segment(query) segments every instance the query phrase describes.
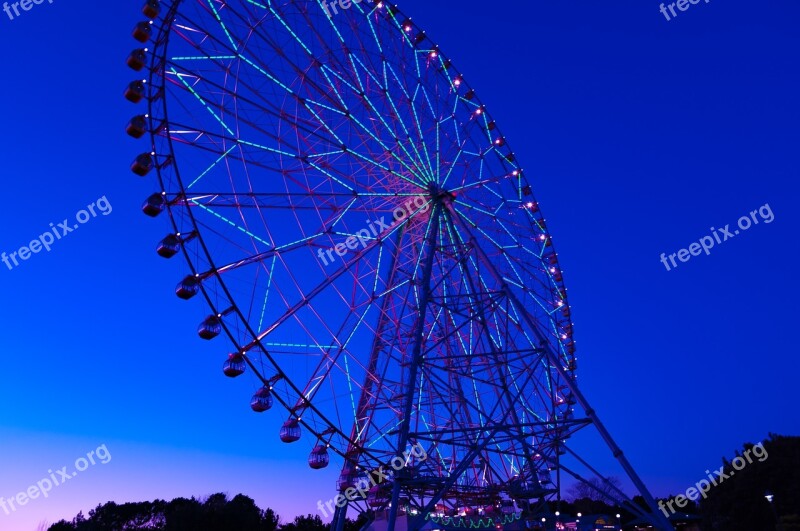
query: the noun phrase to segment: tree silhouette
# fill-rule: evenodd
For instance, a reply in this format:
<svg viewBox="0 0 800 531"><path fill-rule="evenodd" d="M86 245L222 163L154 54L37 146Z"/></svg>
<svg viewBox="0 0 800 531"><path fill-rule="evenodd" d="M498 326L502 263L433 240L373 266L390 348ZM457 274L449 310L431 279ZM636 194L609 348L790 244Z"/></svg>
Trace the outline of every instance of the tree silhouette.
<svg viewBox="0 0 800 531"><path fill-rule="evenodd" d="M319 516L310 514L306 516L297 516L293 522L285 524L281 526L281 531L327 531L329 526L325 525Z"/></svg>
<svg viewBox="0 0 800 531"><path fill-rule="evenodd" d="M736 458L750 451L751 458L755 445L748 442L732 460L722 459L723 473L729 476L711 489L706 500L701 500L700 509L708 529L729 531L782 530L797 529L796 523L800 511L800 438L770 434L770 438L762 443L766 457L754 459L743 467L739 464L740 470L735 470L733 464ZM772 506L764 495L769 491L773 496ZM782 523L776 528L777 520Z"/></svg>
<svg viewBox="0 0 800 531"><path fill-rule="evenodd" d="M192 498L177 498L170 501L158 500L146 502L118 504L114 502L107 502L90 511L87 519L81 511L71 522L62 520L50 526L47 531L132 531L137 530L172 531L327 531L328 527L317 515L299 516L292 522L281 526L279 516L271 509L261 510L252 499L240 493L229 501L226 494L216 493L203 500ZM364 521L354 522L347 520L346 531L358 531Z"/></svg>
<svg viewBox="0 0 800 531"><path fill-rule="evenodd" d="M566 498L572 501L584 499L606 503L614 503L614 500L619 497L615 488L621 490L622 483L618 477L609 477L606 481L596 478L591 478L585 483L576 483L567 490Z"/></svg>

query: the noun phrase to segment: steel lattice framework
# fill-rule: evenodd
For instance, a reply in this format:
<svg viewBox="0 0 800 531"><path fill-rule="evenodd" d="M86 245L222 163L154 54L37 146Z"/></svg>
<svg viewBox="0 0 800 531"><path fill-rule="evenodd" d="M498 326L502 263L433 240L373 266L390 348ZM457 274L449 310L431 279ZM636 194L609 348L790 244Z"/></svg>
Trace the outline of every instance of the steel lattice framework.
<svg viewBox="0 0 800 531"><path fill-rule="evenodd" d="M249 371L257 388L252 407L261 412L277 400L288 412L280 437L286 441L309 440L312 467L323 468L334 453L341 468L340 493L405 452L403 468L337 512L333 526L341 531L347 507L366 512L392 530L400 519L412 530L453 512L488 518L502 506L518 517L533 514L544 501L558 496L564 479L584 480L597 472L565 443L586 425L595 427L647 502L654 502L575 384L576 359L569 305L552 239L526 175L487 108L445 54L399 8L384 2L365 0L335 14L313 0L177 0L145 4L153 25L137 25L136 38L154 40L154 49L132 53L129 65L141 68L145 56L149 78L130 84L127 97L147 99L148 113L131 121L129 134L150 133L152 150L137 157L132 169L143 176L155 168L162 189L145 203L146 214L168 211L174 231L158 247L164 257L183 252L191 271L175 291L185 299L201 292L212 311L199 330L206 339L224 332L235 346L224 366L229 377ZM663 529L672 529L659 515L644 512L616 488L616 499ZM410 444L425 449L425 459L407 456Z"/></svg>

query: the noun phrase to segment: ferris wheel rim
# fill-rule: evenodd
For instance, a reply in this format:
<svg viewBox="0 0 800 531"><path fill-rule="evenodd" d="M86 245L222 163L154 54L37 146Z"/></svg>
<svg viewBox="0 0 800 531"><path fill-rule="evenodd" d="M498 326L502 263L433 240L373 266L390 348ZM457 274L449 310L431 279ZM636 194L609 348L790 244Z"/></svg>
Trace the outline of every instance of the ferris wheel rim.
<svg viewBox="0 0 800 531"><path fill-rule="evenodd" d="M230 306L238 316L239 322L247 328L248 333L256 343L261 353L267 357L279 374L283 375L278 363L270 356L269 351L258 338L258 334L240 308L215 266L215 258L206 245L200 225L195 218L191 208L187 208L183 213L188 213L189 218L197 233L197 239L211 268L212 275L216 277ZM354 441L319 409L310 403L306 405L311 409L331 428L335 429L340 436L354 444L359 444ZM166 138L170 149L170 155L181 190L184 195L186 189L178 167L178 161L172 144L173 140L167 134ZM216 315L220 312L213 300L211 295L201 281L200 288L209 306ZM164 52L160 59L165 65L166 61L166 46L172 26L171 22L160 29L166 36L163 40ZM184 247L183 250L184 256L191 269L192 275L198 276L204 273L195 268L195 264ZM223 320L222 326L232 343L239 348L239 344L234 333ZM304 393L291 378L285 376L285 380L300 397ZM177 224L173 210L174 206L169 201L167 207L174 229L178 230ZM313 426L297 419L312 433L320 440L322 433L317 433ZM166 121L168 117L167 98L163 97L163 114ZM157 168L163 193L167 192L159 165ZM264 384L268 383L254 366L250 364L255 373ZM292 408L276 395L281 403L291 414ZM171 6L176 9L184 0L176 0ZM151 132L152 140L155 148L155 127ZM340 452L338 448L331 449L346 458L345 452ZM486 107L478 100L482 109ZM466 81L461 82L469 87ZM151 79L154 74L151 70Z"/></svg>

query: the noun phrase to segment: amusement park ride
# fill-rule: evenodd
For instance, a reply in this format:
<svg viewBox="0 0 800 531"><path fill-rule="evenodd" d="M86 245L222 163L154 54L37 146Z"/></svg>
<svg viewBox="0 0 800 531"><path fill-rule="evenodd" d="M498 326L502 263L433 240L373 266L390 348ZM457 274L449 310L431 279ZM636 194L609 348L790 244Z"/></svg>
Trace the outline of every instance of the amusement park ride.
<svg viewBox="0 0 800 531"><path fill-rule="evenodd" d="M340 470L332 530L342 531L347 513L367 515L367 529L393 531L487 527L512 530L536 528L550 500L560 500L565 484L606 478L568 444L581 428L595 429L650 509L638 505L612 483L609 488L613 500L661 530L672 528L576 384L577 363L569 303L553 242L527 176L485 104L443 51L397 7L384 1L362 0L333 15L319 0L149 0L132 35L144 46L131 52L127 64L141 75L124 90L127 100L147 106L126 127L130 136L149 138L150 145L131 165L137 176L156 175L160 188L142 206L147 216L169 215L171 230L156 249L166 259L182 253L190 269L175 291L184 300L200 295L212 310L197 331L204 340L226 335L233 347L222 368L229 378L249 374L255 386L251 409L263 413L277 403L287 412L279 437L288 444L309 444L309 465L316 470L335 464ZM383 469L380 482L371 473Z"/></svg>

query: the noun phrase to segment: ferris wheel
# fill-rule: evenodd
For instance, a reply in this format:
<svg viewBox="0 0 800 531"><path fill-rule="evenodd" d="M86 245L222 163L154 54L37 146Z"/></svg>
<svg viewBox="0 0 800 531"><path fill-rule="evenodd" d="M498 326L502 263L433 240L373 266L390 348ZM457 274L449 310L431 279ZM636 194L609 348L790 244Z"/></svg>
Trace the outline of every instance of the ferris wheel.
<svg viewBox="0 0 800 531"><path fill-rule="evenodd" d="M527 176L488 109L449 58L396 6L380 1L328 3L320 0L149 0L142 9L148 20L135 25L133 36L150 47L132 51L127 64L144 75L125 88L126 99L148 107L126 127L130 136L150 138L151 145L132 162L133 173L157 176L161 190L147 198L142 210L151 217L167 212L172 230L156 249L166 259L182 253L189 268L175 290L181 299L203 298L211 311L197 331L204 340L226 335L232 346L221 359L224 375L252 379L252 410L263 413L277 402L285 412L285 423L272 428L284 443L307 444L311 468L339 467L334 528L341 530L348 510L366 513L374 530L485 526L513 528L559 495L566 481L584 481L598 473L566 443L574 433L589 425L598 430L651 508L654 502L578 389L575 378L577 363L569 303L553 242ZM617 488L611 495L663 529L672 529L659 515L642 509Z"/></svg>

